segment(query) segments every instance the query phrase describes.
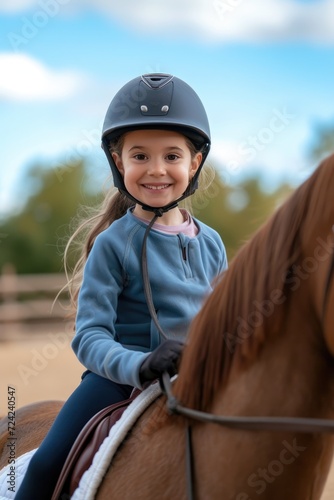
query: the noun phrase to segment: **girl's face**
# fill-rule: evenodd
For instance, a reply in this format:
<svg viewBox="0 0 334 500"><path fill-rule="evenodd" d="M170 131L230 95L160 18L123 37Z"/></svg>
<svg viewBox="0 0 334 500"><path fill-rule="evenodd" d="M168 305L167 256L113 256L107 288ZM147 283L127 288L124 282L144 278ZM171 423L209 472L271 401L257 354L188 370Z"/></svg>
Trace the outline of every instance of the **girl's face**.
<svg viewBox="0 0 334 500"><path fill-rule="evenodd" d="M181 134L173 131L159 130L140 130L125 133L121 156L116 153L112 155L116 165L123 176L125 185L130 194L144 204L154 207L162 207L178 199L185 191L191 179L199 167L202 157L202 153L197 153L192 157L186 138Z"/></svg>

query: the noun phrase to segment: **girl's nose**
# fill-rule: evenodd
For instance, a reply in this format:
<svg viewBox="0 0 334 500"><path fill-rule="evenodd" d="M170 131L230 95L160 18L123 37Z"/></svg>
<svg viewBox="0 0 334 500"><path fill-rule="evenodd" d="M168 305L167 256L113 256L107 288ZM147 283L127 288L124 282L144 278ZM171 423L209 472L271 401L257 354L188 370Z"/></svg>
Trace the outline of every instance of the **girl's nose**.
<svg viewBox="0 0 334 500"><path fill-rule="evenodd" d="M152 161L148 167L148 171L149 175L157 176L161 176L166 174L166 170L164 165L162 161L156 160L154 161Z"/></svg>

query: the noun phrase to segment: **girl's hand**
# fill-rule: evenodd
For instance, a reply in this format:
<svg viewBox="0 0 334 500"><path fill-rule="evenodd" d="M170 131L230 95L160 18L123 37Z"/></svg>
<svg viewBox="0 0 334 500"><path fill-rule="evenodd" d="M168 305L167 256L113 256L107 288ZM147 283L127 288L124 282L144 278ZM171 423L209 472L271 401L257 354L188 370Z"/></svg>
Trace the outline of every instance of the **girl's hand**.
<svg viewBox="0 0 334 500"><path fill-rule="evenodd" d="M159 377L162 373L167 371L171 377L176 374L180 358L185 344L177 340L168 339L156 348L145 360L140 367L139 376L142 384L146 382L154 380Z"/></svg>

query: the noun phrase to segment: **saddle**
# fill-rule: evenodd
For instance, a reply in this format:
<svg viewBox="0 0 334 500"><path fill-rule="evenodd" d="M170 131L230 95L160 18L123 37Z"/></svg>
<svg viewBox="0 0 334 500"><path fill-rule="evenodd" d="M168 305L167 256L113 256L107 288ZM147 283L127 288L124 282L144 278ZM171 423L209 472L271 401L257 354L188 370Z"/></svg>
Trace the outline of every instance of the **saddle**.
<svg viewBox="0 0 334 500"><path fill-rule="evenodd" d="M61 472L51 500L59 500L62 494L66 493L72 496L79 484L81 478L85 471L91 466L95 454L104 440L109 434L111 428L121 417L125 410L130 404L141 392L139 389L134 389L131 394L130 398L115 404L109 406L102 410L92 417L82 430L74 443Z"/></svg>

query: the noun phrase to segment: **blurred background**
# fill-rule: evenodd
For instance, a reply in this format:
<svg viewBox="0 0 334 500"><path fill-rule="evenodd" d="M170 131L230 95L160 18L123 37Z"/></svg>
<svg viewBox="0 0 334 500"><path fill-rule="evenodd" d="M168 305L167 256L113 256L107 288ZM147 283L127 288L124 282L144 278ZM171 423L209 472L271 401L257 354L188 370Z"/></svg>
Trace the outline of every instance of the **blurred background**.
<svg viewBox="0 0 334 500"><path fill-rule="evenodd" d="M74 326L65 313L66 296L51 309L52 300L64 283L62 253L71 229L71 222L80 207L97 204L110 173L100 146L100 132L106 110L115 92L130 79L144 73L157 72L171 73L185 80L197 91L207 110L212 132L212 150L208 159L215 173L212 185L194 203L195 215L218 230L227 246L229 259L297 185L309 176L321 159L334 149L334 3L330 0L152 0L112 2L105 0L0 0L0 292L0 366L1 382L0 413L4 413L8 383L16 388L18 406L41 399L65 399L78 383L82 369L69 348Z"/></svg>
<svg viewBox="0 0 334 500"><path fill-rule="evenodd" d="M52 300L64 283L62 254L71 230L71 223L80 207L98 203L109 175L109 167L100 146L101 126L109 103L116 91L130 79L144 73L161 72L174 74L188 82L199 94L207 110L212 132L212 150L208 160L214 172L212 185L194 201L194 215L218 230L227 246L229 259L297 185L309 176L320 160L334 149L334 4L329 0L185 0L155 1L151 0L112 2L103 0L1 0L0 5L0 192L1 355L11 367L16 383L22 384L21 402L35 398L34 387L69 348L73 325L65 317L66 296L51 309ZM32 354L27 342L41 342L38 352L45 362ZM51 335L66 335L68 345L62 349ZM22 363L17 352L12 356L7 350L13 344L27 356ZM51 398L57 395L54 381L47 386ZM0 364L6 384L10 366ZM26 367L30 375L25 386L23 373ZM70 364L77 363L70 353ZM64 367L64 381L68 378Z"/></svg>

